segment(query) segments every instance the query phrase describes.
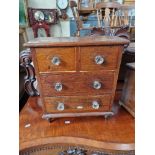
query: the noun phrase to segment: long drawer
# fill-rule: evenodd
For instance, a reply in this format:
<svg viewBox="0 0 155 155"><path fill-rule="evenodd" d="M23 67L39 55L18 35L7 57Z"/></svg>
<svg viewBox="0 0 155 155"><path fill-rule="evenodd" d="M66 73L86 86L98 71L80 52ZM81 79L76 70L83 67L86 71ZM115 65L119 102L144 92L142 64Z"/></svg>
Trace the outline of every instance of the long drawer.
<svg viewBox="0 0 155 155"><path fill-rule="evenodd" d="M114 72L105 72L101 71L103 72L90 72L74 73L54 74L42 74L40 75L42 90L43 96L48 96L46 97L55 96L68 96L87 95L99 95L107 93L111 93L112 91L114 80Z"/></svg>
<svg viewBox="0 0 155 155"><path fill-rule="evenodd" d="M57 113L62 112L60 113L75 112L101 112L108 111L109 109L109 105L111 101L111 96L109 95L104 95L102 96L80 96L64 97L46 97L45 96L44 101L46 108L47 113Z"/></svg>

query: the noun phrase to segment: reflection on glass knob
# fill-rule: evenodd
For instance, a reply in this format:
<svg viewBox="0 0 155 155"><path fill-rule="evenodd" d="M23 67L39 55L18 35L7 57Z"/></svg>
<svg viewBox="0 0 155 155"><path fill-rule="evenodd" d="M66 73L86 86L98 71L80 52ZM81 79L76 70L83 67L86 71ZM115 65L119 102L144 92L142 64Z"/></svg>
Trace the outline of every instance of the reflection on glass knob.
<svg viewBox="0 0 155 155"><path fill-rule="evenodd" d="M93 88L96 89L100 89L102 85L99 81L94 81L93 84Z"/></svg>
<svg viewBox="0 0 155 155"><path fill-rule="evenodd" d="M105 60L103 56L99 55L97 55L96 57L95 55L95 60L96 64L100 64L99 65L103 64Z"/></svg>
<svg viewBox="0 0 155 155"><path fill-rule="evenodd" d="M55 86L54 87L56 91L61 91L62 89L62 84L59 82L55 83Z"/></svg>
<svg viewBox="0 0 155 155"><path fill-rule="evenodd" d="M93 101L92 104L92 108L95 109L99 109L99 103L97 101Z"/></svg>
<svg viewBox="0 0 155 155"><path fill-rule="evenodd" d="M57 108L57 110L62 111L63 111L65 107L64 104L65 103L59 102Z"/></svg>
<svg viewBox="0 0 155 155"><path fill-rule="evenodd" d="M61 62L59 57L55 56L54 56L51 61L53 65L57 65L56 66L60 65Z"/></svg>

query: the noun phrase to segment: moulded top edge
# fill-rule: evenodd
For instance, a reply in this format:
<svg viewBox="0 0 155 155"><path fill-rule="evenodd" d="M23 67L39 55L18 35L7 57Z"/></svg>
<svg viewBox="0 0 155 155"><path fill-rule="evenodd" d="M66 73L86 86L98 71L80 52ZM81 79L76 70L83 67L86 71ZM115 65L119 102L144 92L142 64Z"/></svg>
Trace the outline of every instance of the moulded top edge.
<svg viewBox="0 0 155 155"><path fill-rule="evenodd" d="M89 36L87 37L44 37L36 38L32 40L31 40L24 44L25 47L48 47L65 46L80 46L103 45L121 45L128 44L129 42L129 40L125 39L115 36Z"/></svg>

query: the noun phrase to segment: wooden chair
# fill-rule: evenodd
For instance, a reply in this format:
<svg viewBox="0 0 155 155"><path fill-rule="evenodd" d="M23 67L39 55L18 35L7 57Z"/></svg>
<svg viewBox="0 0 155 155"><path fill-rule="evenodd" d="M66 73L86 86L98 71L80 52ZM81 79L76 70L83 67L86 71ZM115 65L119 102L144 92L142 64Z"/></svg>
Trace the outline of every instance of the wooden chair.
<svg viewBox="0 0 155 155"><path fill-rule="evenodd" d="M130 40L129 33L129 25L127 24L122 24L120 16L120 14L119 14L122 8L122 5L120 3L114 2L101 2L96 4L96 10L98 21L98 28L93 28L92 33L92 35L100 35L117 36L122 37ZM126 23L127 23L127 19L125 18L126 19Z"/></svg>
<svg viewBox="0 0 155 155"><path fill-rule="evenodd" d="M104 21L104 26L108 27L113 26L114 26L114 19L116 15L115 14L117 10L121 7L121 4L116 2L101 2L97 3L95 8L97 13L98 21L98 27L103 27L103 19Z"/></svg>
<svg viewBox="0 0 155 155"><path fill-rule="evenodd" d="M129 24L122 24L124 23L123 21L124 19L125 23L128 23L127 17L123 18L119 15L121 15L121 10L124 10L128 7L124 5L123 6L119 3L115 2L100 2L96 4L94 10L96 12L98 21L98 27L88 28L86 28L91 30L91 35L100 35L117 36L122 37L130 40L130 36L129 33L130 31ZM80 14L78 9L79 7L79 2L78 4L74 1L70 1L70 6L71 8L76 22L77 28L76 36L80 36L80 30L87 29L83 27L83 23L81 19L80 18ZM89 12L90 14L92 10L88 9L86 11L87 15Z"/></svg>

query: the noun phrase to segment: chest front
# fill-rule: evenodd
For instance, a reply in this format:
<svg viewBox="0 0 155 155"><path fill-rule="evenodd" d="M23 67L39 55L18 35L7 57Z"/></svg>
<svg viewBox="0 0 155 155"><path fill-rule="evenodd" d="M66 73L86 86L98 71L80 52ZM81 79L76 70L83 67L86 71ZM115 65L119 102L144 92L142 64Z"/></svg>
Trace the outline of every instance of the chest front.
<svg viewBox="0 0 155 155"><path fill-rule="evenodd" d="M94 41L92 37L87 40L78 39L73 41L70 39L65 38L63 39L52 40L49 42L41 41L33 44L27 43L30 47L35 70L36 77L38 82L39 89L39 93L41 97L44 111L43 118L48 119L56 118L61 117L68 117L85 116L112 115L112 106L115 93L116 86L121 58L122 54L123 46L127 41L123 39L116 42L112 41L119 38L115 37L111 42L104 37L100 37Z"/></svg>

